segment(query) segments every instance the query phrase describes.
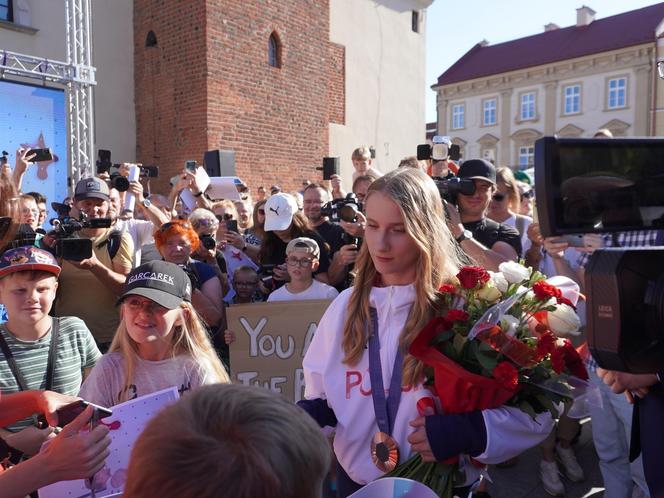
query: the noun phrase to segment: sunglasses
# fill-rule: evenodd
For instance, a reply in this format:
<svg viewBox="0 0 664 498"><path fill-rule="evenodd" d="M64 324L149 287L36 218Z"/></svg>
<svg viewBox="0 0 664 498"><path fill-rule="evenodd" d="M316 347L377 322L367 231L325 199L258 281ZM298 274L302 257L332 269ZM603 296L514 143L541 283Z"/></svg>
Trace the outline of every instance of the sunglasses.
<svg viewBox="0 0 664 498"><path fill-rule="evenodd" d="M504 199L505 201L506 196L505 194L497 193L492 196L492 199L497 202L502 202Z"/></svg>
<svg viewBox="0 0 664 498"><path fill-rule="evenodd" d="M535 193L534 193L533 189L528 191L521 194L520 195L521 200L534 198Z"/></svg>
<svg viewBox="0 0 664 498"><path fill-rule="evenodd" d="M216 215L217 220L221 222L222 221L229 221L233 219L233 215L230 213L226 213L222 215Z"/></svg>

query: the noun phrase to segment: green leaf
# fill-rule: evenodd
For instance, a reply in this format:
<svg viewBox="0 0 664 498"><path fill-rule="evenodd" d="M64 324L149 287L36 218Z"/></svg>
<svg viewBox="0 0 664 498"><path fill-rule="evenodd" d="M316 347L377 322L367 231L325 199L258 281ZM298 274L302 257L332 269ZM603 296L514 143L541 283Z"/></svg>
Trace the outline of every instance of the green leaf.
<svg viewBox="0 0 664 498"><path fill-rule="evenodd" d="M436 346L438 345L446 342L453 338L454 334L453 330L448 330L437 334L431 341L431 346Z"/></svg>
<svg viewBox="0 0 664 498"><path fill-rule="evenodd" d="M525 401L521 401L518 405L518 408L525 413L531 416L533 419L536 418L536 412L534 408L530 402L523 400Z"/></svg>

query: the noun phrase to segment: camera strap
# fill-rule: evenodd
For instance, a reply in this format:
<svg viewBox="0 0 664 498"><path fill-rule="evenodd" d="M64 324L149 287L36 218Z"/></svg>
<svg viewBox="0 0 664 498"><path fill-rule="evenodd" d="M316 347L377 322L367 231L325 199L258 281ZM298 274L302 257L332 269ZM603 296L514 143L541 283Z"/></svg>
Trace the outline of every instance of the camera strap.
<svg viewBox="0 0 664 498"><path fill-rule="evenodd" d="M58 337L59 335L59 318L52 317L51 341L49 348L48 358L46 372L46 377L45 390L52 390L56 357ZM21 372L8 344L0 332L0 347L8 363L10 369L15 378L20 390L25 391L29 390L25 378Z"/></svg>

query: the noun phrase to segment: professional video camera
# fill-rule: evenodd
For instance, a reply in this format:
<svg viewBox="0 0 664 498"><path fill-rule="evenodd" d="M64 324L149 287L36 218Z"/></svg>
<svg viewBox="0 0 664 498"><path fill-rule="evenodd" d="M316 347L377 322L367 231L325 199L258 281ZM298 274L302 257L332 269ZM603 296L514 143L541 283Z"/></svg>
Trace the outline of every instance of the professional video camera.
<svg viewBox="0 0 664 498"><path fill-rule="evenodd" d="M322 206L320 215L329 217L331 222L338 222L341 220L351 223L355 222L357 219L357 213L362 211L362 204L357 199L356 195L353 193L348 193L345 198L339 199L335 199Z"/></svg>
<svg viewBox="0 0 664 498"><path fill-rule="evenodd" d="M425 160L442 161L448 159L456 161L460 160L460 148L457 144L452 144L450 137L437 135L432 138L432 144L425 143L417 145L417 160Z"/></svg>
<svg viewBox="0 0 664 498"><path fill-rule="evenodd" d="M439 191L441 198L447 202L456 205L458 194L471 195L475 194L475 182L471 179L465 179L454 177L450 178L432 177Z"/></svg>
<svg viewBox="0 0 664 498"><path fill-rule="evenodd" d="M652 138L612 139L589 139L544 137L535 143L535 180L540 228L544 237L583 233L609 233L664 229L664 140ZM611 247L594 251L585 270L588 318L587 323L588 346L599 365L607 369L640 373L660 372L664 363L664 247L634 248ZM656 238L664 245L664 231Z"/></svg>
<svg viewBox="0 0 664 498"><path fill-rule="evenodd" d="M57 257L60 257L66 260L80 261L92 257L92 243L91 239L85 238L73 238L74 233L83 229L88 228L96 229L101 228L109 228L112 224L111 218L97 218L89 219L82 213L81 218L77 220L68 216L52 220L51 223L54 229L48 234L56 239L55 252Z"/></svg>

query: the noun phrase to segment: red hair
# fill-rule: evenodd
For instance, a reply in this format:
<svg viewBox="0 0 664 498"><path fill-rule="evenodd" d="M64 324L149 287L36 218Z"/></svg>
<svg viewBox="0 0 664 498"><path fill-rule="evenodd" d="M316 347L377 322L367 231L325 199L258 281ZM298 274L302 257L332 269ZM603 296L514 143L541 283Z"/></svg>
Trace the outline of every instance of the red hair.
<svg viewBox="0 0 664 498"><path fill-rule="evenodd" d="M174 235L181 235L185 237L190 244L191 252L193 252L197 250L200 244L200 240L196 232L188 221L180 220L176 220L164 224L153 233L156 247L160 252L162 247L166 244L168 238Z"/></svg>

